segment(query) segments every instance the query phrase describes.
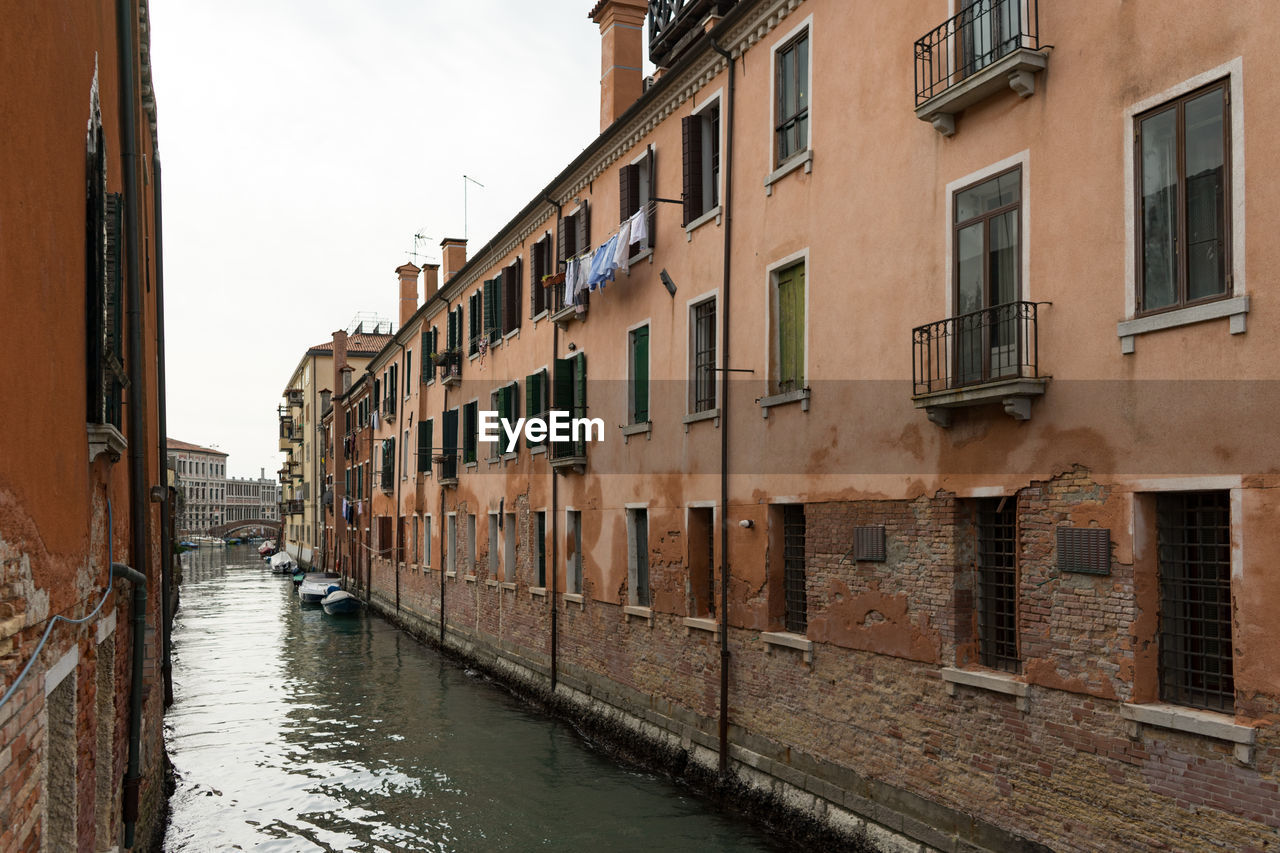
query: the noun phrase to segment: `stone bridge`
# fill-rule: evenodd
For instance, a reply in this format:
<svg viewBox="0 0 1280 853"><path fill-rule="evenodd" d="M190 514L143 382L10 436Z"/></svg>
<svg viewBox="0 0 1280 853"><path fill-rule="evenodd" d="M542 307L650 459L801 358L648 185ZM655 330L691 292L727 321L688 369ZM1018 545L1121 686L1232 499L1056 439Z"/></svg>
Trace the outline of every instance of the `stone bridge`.
<svg viewBox="0 0 1280 853"><path fill-rule="evenodd" d="M215 537L224 538L234 534L246 536L255 535L278 539L280 538L281 524L280 520L261 518L251 518L229 522L210 528L207 534Z"/></svg>

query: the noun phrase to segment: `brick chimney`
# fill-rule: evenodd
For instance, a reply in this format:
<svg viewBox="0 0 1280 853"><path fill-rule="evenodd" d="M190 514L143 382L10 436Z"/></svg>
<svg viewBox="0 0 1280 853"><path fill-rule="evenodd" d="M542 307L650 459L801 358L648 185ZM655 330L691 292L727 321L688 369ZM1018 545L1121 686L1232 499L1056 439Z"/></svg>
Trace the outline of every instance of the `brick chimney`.
<svg viewBox="0 0 1280 853"><path fill-rule="evenodd" d="M399 327L402 328L417 309L418 305L418 276L420 269L412 263L405 263L396 269L399 279L400 296L399 309Z"/></svg>
<svg viewBox="0 0 1280 853"><path fill-rule="evenodd" d="M643 54L642 29L647 9L647 0L599 0L591 10L590 18L599 25L601 36L601 132L605 130L639 99L643 91Z"/></svg>
<svg viewBox="0 0 1280 853"><path fill-rule="evenodd" d="M337 330L332 333L333 347L333 367L334 371L333 388L340 389L337 393L344 393L346 389L342 383L343 372L347 365L347 344L348 336L346 330Z"/></svg>
<svg viewBox="0 0 1280 853"><path fill-rule="evenodd" d="M445 238L441 244L442 248L444 275L444 281L446 285L466 263L466 239L452 238Z"/></svg>
<svg viewBox="0 0 1280 853"><path fill-rule="evenodd" d="M423 265L423 296L424 302L439 289L439 273L440 265L428 263Z"/></svg>

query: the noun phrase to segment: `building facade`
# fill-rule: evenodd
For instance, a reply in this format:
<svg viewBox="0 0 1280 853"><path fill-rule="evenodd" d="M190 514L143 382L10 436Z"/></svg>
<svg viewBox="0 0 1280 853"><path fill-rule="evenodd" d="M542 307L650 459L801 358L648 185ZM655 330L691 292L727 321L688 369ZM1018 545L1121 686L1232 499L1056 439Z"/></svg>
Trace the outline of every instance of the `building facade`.
<svg viewBox="0 0 1280 853"><path fill-rule="evenodd" d="M320 419L331 404L332 388L329 384L334 374L334 342L328 341L309 348L294 370L283 396L284 400L279 409L280 435L278 448L287 455L279 475L281 484L280 505L284 546L295 559L307 566L315 565L323 551L324 447L319 435ZM345 358L354 371L362 367L390 340L388 321L375 321L355 325L347 335L348 348Z"/></svg>
<svg viewBox="0 0 1280 853"><path fill-rule="evenodd" d="M1280 111L1264 52L1275 26L1259 4L1178 8L1146 0L1103 11L1034 0L892 5L836 0L749 0L668 4L602 0L591 11L602 36L602 134L474 256L460 240L443 242L443 286L429 268L420 305L417 267L399 267L400 328L366 366L366 417L336 396L331 445L336 493L355 447L369 450L367 547L344 568L376 608L605 729L621 726L696 772L727 772L757 794L854 836L945 849L1269 849L1280 829L1277 634L1267 613L1280 594L1269 565L1276 558L1275 330L1267 293L1278 250L1262 231L1280 215L1264 176ZM480 439L486 411L513 422L561 412L602 426L562 438L529 432L501 445ZM640 24L647 11L655 81L640 81Z"/></svg>
<svg viewBox="0 0 1280 853"><path fill-rule="evenodd" d="M147 0L73 0L67 3L30 6L0 29L0 107L7 131L0 135L0 221L4 222L0 266L0 341L8 393L30 403L0 408L0 800L0 851L150 850L163 830L165 756L162 719L168 691L168 636L173 603L164 414L164 342L160 162L148 40Z"/></svg>
<svg viewBox="0 0 1280 853"><path fill-rule="evenodd" d="M177 528L181 535L208 535L212 529L230 520L227 513L228 481L226 474L226 454L221 451L170 438L167 442L168 455L179 478L181 498L177 515Z"/></svg>
<svg viewBox="0 0 1280 853"><path fill-rule="evenodd" d="M279 480L266 477L263 470L258 478L229 478L226 485L225 518L227 522L234 522L255 519L279 520Z"/></svg>

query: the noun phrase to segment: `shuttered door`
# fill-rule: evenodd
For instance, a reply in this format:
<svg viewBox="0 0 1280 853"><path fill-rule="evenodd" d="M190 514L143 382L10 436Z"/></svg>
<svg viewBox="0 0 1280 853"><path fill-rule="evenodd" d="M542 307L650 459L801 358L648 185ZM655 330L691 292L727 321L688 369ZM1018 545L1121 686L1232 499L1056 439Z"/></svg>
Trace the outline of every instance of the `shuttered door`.
<svg viewBox="0 0 1280 853"><path fill-rule="evenodd" d="M778 273L778 353L779 357L778 392L787 392L801 389L804 385L805 280L804 264L798 264Z"/></svg>
<svg viewBox="0 0 1280 853"><path fill-rule="evenodd" d="M555 411L567 411L572 418L574 411L573 399L574 393L574 359L555 359L553 366L552 407ZM557 457L572 455L572 449L567 442L553 442L553 455Z"/></svg>
<svg viewBox="0 0 1280 853"><path fill-rule="evenodd" d="M429 472L432 452L432 433L433 423L431 419L418 422L417 470L420 474Z"/></svg>
<svg viewBox="0 0 1280 853"><path fill-rule="evenodd" d="M446 457L441 467L441 478L452 479L457 477L457 447L458 409L453 409L444 412L442 418L442 454Z"/></svg>

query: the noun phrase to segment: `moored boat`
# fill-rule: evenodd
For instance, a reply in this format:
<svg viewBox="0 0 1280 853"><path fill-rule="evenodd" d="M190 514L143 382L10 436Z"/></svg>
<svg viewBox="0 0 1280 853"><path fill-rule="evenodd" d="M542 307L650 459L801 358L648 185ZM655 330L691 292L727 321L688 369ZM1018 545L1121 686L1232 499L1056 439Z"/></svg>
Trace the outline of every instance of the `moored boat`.
<svg viewBox="0 0 1280 853"><path fill-rule="evenodd" d="M326 614L331 615L343 615L357 613L360 607L360 601L355 596L335 585L329 585L329 593L320 601Z"/></svg>
<svg viewBox="0 0 1280 853"><path fill-rule="evenodd" d="M290 575L296 567L293 561L287 553L282 552L274 555L270 558L270 565L273 573Z"/></svg>
<svg viewBox="0 0 1280 853"><path fill-rule="evenodd" d="M298 589L300 599L303 603L318 604L330 593L329 587L334 586L341 577L335 572L313 572L306 574Z"/></svg>

